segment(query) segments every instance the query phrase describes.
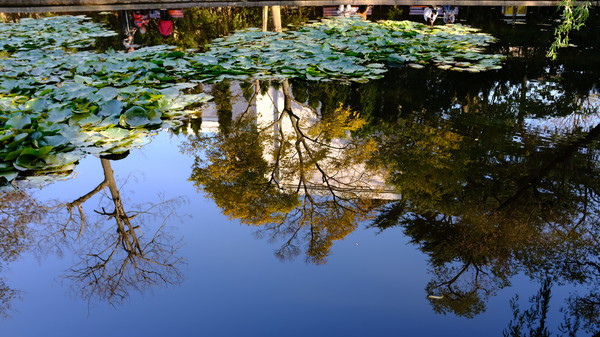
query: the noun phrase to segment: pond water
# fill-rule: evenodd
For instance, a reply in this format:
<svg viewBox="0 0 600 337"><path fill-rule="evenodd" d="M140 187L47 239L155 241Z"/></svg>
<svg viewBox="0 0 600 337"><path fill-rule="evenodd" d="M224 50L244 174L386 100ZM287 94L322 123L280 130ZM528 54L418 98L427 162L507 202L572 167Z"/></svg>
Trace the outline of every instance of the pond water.
<svg viewBox="0 0 600 337"><path fill-rule="evenodd" d="M360 18L334 18L321 25L322 8L281 8L283 33L264 33L261 8L204 8L172 13L173 32L151 18L145 33L123 42L125 29L133 27L132 12L85 13L91 19L21 15L4 16L1 65L0 196L0 330L3 336L398 336L593 336L600 333L599 256L599 117L598 14L593 10L587 26L571 38L576 47L562 49L556 62L545 58L558 13L552 8L529 8L523 23L504 23L500 8L460 8L455 25L430 27L402 21L422 22L422 16L409 15L409 7L375 6L366 22Z"/></svg>

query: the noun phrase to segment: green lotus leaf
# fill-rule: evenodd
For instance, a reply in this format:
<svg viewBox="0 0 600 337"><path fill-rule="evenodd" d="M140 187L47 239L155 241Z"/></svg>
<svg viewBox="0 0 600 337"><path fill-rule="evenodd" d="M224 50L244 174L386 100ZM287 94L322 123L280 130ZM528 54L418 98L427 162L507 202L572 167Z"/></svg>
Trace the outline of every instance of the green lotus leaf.
<svg viewBox="0 0 600 337"><path fill-rule="evenodd" d="M115 128L111 128L98 132L104 137L108 139L106 140L121 140L129 136L130 136L130 131L127 130L122 128L114 127Z"/></svg>
<svg viewBox="0 0 600 337"><path fill-rule="evenodd" d="M3 178L7 181L5 182L10 182L18 177L19 174L18 171L11 170L11 171L0 172L0 178Z"/></svg>
<svg viewBox="0 0 600 337"><path fill-rule="evenodd" d="M130 146L137 147L141 147L148 144L151 140L148 134L143 134L145 135L140 135L140 137L135 138L131 141Z"/></svg>
<svg viewBox="0 0 600 337"><path fill-rule="evenodd" d="M1 129L0 132L0 142L2 142L6 141L15 136L14 132L12 130L8 130L4 132L3 133Z"/></svg>
<svg viewBox="0 0 600 337"><path fill-rule="evenodd" d="M79 75L75 75L74 77L74 81L77 83L92 84L94 83L94 79L92 77Z"/></svg>
<svg viewBox="0 0 600 337"><path fill-rule="evenodd" d="M127 125L134 127L138 127L148 125L152 123L149 117L150 112L144 108L139 106L135 106L126 110L122 118Z"/></svg>
<svg viewBox="0 0 600 337"><path fill-rule="evenodd" d="M26 126L31 124L31 120L29 116L27 115L17 114L19 115L15 115L8 119L5 123L5 127L18 129L22 129Z"/></svg>
<svg viewBox="0 0 600 337"><path fill-rule="evenodd" d="M26 181L29 186L43 186L47 184L51 183L59 179L67 178L71 175L74 168L74 165L63 167L51 167L40 173L45 175L26 176Z"/></svg>
<svg viewBox="0 0 600 337"><path fill-rule="evenodd" d="M120 120L120 115L112 115L114 116L109 116L102 119L99 123L94 126L98 128L98 129L109 128L118 125Z"/></svg>
<svg viewBox="0 0 600 337"><path fill-rule="evenodd" d="M86 113L88 114L78 114L74 115L69 119L69 123L70 125L77 124L81 126L92 126L97 124L102 121L102 118L96 115L91 113Z"/></svg>
<svg viewBox="0 0 600 337"><path fill-rule="evenodd" d="M64 99L73 100L80 98L86 98L90 95L95 92L95 88L87 86L82 83L69 83L60 89L63 89L62 96L64 96Z"/></svg>
<svg viewBox="0 0 600 337"><path fill-rule="evenodd" d="M111 116L118 115L122 112L123 108L123 102L122 102L118 100L110 100L100 105L99 114L101 116Z"/></svg>
<svg viewBox="0 0 600 337"><path fill-rule="evenodd" d="M9 92L14 88L18 86L19 82L18 80L8 79L3 79L0 83L0 87L4 89L5 91Z"/></svg>
<svg viewBox="0 0 600 337"><path fill-rule="evenodd" d="M44 157L44 161L48 167L59 168L64 169L66 165L67 167L74 163L78 161L82 156L76 152L69 152L67 153L56 153L50 154Z"/></svg>
<svg viewBox="0 0 600 337"><path fill-rule="evenodd" d="M32 110L38 112L44 111L48 105L48 101L46 99L40 98L35 98L30 100L23 106L24 110Z"/></svg>
<svg viewBox="0 0 600 337"><path fill-rule="evenodd" d="M47 135L49 136L45 136L40 140L39 144L54 147L67 144L68 142L67 138L61 135Z"/></svg>
<svg viewBox="0 0 600 337"><path fill-rule="evenodd" d="M19 149L7 153L3 159L5 161L11 161L15 159L20 155L23 150L23 148L19 148Z"/></svg>
<svg viewBox="0 0 600 337"><path fill-rule="evenodd" d="M96 92L94 95L96 99L94 100L109 101L114 99L118 96L119 92L116 88L112 87L104 87Z"/></svg>
<svg viewBox="0 0 600 337"><path fill-rule="evenodd" d="M15 136L13 142L19 142L25 139L30 134L26 132L22 132L24 133L19 133L19 134Z"/></svg>
<svg viewBox="0 0 600 337"><path fill-rule="evenodd" d="M46 120L55 123L61 122L67 120L67 118L71 116L72 112L71 108L69 107L63 107L59 108L54 108L48 111L48 117L46 117Z"/></svg>
<svg viewBox="0 0 600 337"><path fill-rule="evenodd" d="M44 146L44 147L37 149L29 147L23 149L17 158L16 163L21 166L25 166L39 158L42 158L48 154L54 147L52 146Z"/></svg>
<svg viewBox="0 0 600 337"><path fill-rule="evenodd" d="M30 154L22 154L14 161L13 165L16 169L22 171L36 169L43 169L47 168L46 163L37 156Z"/></svg>
<svg viewBox="0 0 600 337"><path fill-rule="evenodd" d="M182 109L192 104L197 103L202 103L206 102L212 98L211 96L203 93L199 93L201 94L196 94L182 95L173 101L170 107L171 110L177 110Z"/></svg>
<svg viewBox="0 0 600 337"><path fill-rule="evenodd" d="M177 97L181 94L180 90L175 86L171 86L173 87L170 87L159 90L162 95L166 98L171 99L173 99Z"/></svg>

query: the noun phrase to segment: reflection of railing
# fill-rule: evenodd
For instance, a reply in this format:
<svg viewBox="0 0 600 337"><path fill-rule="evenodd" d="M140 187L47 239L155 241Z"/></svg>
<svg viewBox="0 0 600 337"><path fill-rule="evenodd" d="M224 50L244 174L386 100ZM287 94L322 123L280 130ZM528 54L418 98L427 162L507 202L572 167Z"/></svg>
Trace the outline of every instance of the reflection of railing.
<svg viewBox="0 0 600 337"><path fill-rule="evenodd" d="M62 12L85 11L126 10L140 9L171 8L216 7L225 7L229 6L238 7L273 6L335 6L348 3L348 0L300 0L284 1L262 0L215 1L211 0L167 0L163 1L141 0L18 0L0 0L0 12ZM527 0L523 1L515 0L454 0L450 2L454 6L559 6L560 0ZM430 0L364 0L360 1L352 1L352 5L439 5L440 1ZM592 6L600 6L600 0L591 1Z"/></svg>

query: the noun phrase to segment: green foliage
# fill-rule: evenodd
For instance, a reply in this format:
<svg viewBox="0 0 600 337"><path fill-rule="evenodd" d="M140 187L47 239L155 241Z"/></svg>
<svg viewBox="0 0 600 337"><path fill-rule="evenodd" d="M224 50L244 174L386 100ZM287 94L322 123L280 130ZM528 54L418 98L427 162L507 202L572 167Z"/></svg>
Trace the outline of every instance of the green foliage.
<svg viewBox="0 0 600 337"><path fill-rule="evenodd" d="M366 123L365 119L359 118L357 113L349 108L342 107L341 103L334 112L323 116L320 122L310 127L307 134L312 137L322 137L322 139L330 141L336 138L347 138L349 133L361 129Z"/></svg>
<svg viewBox="0 0 600 337"><path fill-rule="evenodd" d="M573 0L562 0L560 5L563 9L560 25L556 28L554 33L555 39L551 45L546 56L553 60L557 58L559 49L569 46L569 33L574 30L578 30L585 25L585 22L589 16L589 9L591 5L590 1L585 1L578 5L575 5Z"/></svg>
<svg viewBox="0 0 600 337"><path fill-rule="evenodd" d="M280 33L262 32L257 29L250 29L236 33L228 37L213 40L209 51L192 58L191 62L201 75L208 80L227 78L240 79L250 77L259 79L296 77L322 81L339 79L362 82L382 77L386 63L407 63L413 66L432 63L443 69L476 72L499 68L503 56L485 54L483 48L494 41L493 37L463 25L440 26L433 29L421 24L408 21L384 21L377 23L351 18L337 18L311 24Z"/></svg>
<svg viewBox="0 0 600 337"><path fill-rule="evenodd" d="M405 16L405 12L406 6L400 6L394 5L396 6L390 6L388 7L387 18L390 20L398 20Z"/></svg>
<svg viewBox="0 0 600 337"><path fill-rule="evenodd" d="M84 16L63 16L59 17L47 17L38 19L24 18L17 23L6 23L0 24L0 35L2 35L2 40L0 40L0 50L11 52L35 49L52 50L57 47L65 49L74 48L78 49L92 47L96 39L100 37L115 36L117 33L110 31L95 23L90 21Z"/></svg>
<svg viewBox="0 0 600 337"><path fill-rule="evenodd" d="M413 202L426 208L434 208L439 206L442 201L451 198L464 189L460 177L468 166L468 158L463 158L458 150L462 148L463 136L446 127L435 127L429 126L424 123L412 123L406 120L400 120L394 128L394 132L388 132L378 142L388 146L380 148L378 160L385 160L385 164L393 173L389 182L397 187L405 197ZM394 160L387 160L390 156L394 156ZM397 149L402 149L401 153Z"/></svg>
<svg viewBox="0 0 600 337"><path fill-rule="evenodd" d="M591 294L572 303L590 304L597 290L598 278L598 190L598 126L576 128L569 132L559 126L562 120L545 129L530 126L523 120L533 113L528 110L519 111L518 102L538 101L554 111L533 116L540 119L561 112L577 116L586 116L588 111L571 107L554 110L569 95L561 94L552 99L546 88L537 88L532 93L525 85L518 95L523 98L511 103L510 89L499 86L496 90L456 99L461 107L447 109L422 105L420 110L407 110L389 116L386 122L372 121L371 132L382 146L370 162L391 169L389 182L398 188L403 200L383 208L373 225L382 229L399 226L430 259L432 279L427 289L434 311L471 317L483 311L487 298L508 285L511 277L519 272L537 280L550 276L558 283L582 284L591 289ZM569 308L570 317L586 317L594 313L593 306L584 306L587 316L576 312L578 307ZM551 82L546 87L555 94L563 90L559 84ZM409 105L400 100L399 106Z"/></svg>

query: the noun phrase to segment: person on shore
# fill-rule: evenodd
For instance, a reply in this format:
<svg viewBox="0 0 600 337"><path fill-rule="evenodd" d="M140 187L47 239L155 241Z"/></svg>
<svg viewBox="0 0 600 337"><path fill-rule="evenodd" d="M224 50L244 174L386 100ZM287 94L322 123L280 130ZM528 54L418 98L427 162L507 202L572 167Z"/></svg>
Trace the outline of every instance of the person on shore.
<svg viewBox="0 0 600 337"><path fill-rule="evenodd" d="M338 9L337 14L338 16L342 16L349 17L354 15L358 15L366 19L368 11L373 7L371 5L365 6L353 7L350 5L340 5Z"/></svg>
<svg viewBox="0 0 600 337"><path fill-rule="evenodd" d="M437 19L438 13L438 12L436 8L426 7L423 12L423 16L425 21L432 27L433 26L436 19Z"/></svg>
<svg viewBox="0 0 600 337"><path fill-rule="evenodd" d="M158 30L161 35L166 38L166 37L170 36L173 32L173 22L172 18L166 10L162 10L157 25Z"/></svg>
<svg viewBox="0 0 600 337"><path fill-rule="evenodd" d="M147 12L141 12L137 11L133 13L133 20L134 24L142 35L143 34L147 31L147 29L149 22L149 17Z"/></svg>
<svg viewBox="0 0 600 337"><path fill-rule="evenodd" d="M374 6L370 5L366 5L368 6L359 6L358 10L357 10L356 14L360 16L365 20L367 19L367 16L369 12L372 8Z"/></svg>
<svg viewBox="0 0 600 337"><path fill-rule="evenodd" d="M443 20L445 24L452 24L455 22L455 18L458 13L458 7L453 7L449 5L445 5L442 7L443 11Z"/></svg>
<svg viewBox="0 0 600 337"><path fill-rule="evenodd" d="M131 52L140 46L134 43L134 37L137 30L137 28L133 27L134 28L130 28L125 31L125 37L122 41L123 46L127 52Z"/></svg>

